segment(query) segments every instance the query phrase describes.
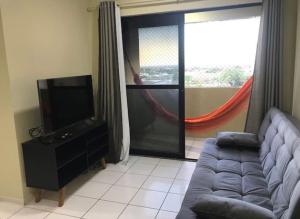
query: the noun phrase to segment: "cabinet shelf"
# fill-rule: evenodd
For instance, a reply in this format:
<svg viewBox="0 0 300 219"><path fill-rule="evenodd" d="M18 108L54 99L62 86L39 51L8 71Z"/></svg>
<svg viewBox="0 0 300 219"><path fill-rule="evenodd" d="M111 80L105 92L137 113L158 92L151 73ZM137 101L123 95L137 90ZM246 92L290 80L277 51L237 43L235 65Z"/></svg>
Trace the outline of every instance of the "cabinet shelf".
<svg viewBox="0 0 300 219"><path fill-rule="evenodd" d="M78 158L82 156L87 156L87 154L85 150L84 152L82 152L73 156L67 160L66 160L63 162L58 166L57 167L58 170L62 168L72 162Z"/></svg>
<svg viewBox="0 0 300 219"><path fill-rule="evenodd" d="M85 170L87 169L86 156L87 155L82 155L74 159L74 160L58 170L58 178L59 186L62 187L64 186L74 178L79 175Z"/></svg>

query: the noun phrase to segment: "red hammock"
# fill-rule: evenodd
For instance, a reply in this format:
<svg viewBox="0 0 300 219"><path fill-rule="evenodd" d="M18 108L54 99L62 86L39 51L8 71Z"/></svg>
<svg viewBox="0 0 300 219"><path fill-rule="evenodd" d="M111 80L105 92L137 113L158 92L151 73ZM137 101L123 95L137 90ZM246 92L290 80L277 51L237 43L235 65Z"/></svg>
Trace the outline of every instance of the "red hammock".
<svg viewBox="0 0 300 219"><path fill-rule="evenodd" d="M237 92L233 97L232 97L225 103L213 111L207 114L194 118L189 118L185 119L185 123L187 128L191 129L195 128L204 130L213 129L225 123L230 120L234 117L239 113L244 110L248 107L249 98L251 93L251 89L253 81L253 76L251 76L245 83Z"/></svg>
<svg viewBox="0 0 300 219"><path fill-rule="evenodd" d="M251 92L251 88L253 80L253 75L248 80L238 91L234 96L230 98L227 102L208 114L193 118L186 118L185 121L186 128L191 129L204 130L208 130L213 129L225 123L234 117L248 106L248 102ZM161 115L166 118L172 121L178 121L178 116L171 112L170 112L156 100L148 90L143 91L145 97L151 105L157 114ZM135 72L133 67L129 61L130 67L133 75L135 84L140 85L144 85L138 74Z"/></svg>

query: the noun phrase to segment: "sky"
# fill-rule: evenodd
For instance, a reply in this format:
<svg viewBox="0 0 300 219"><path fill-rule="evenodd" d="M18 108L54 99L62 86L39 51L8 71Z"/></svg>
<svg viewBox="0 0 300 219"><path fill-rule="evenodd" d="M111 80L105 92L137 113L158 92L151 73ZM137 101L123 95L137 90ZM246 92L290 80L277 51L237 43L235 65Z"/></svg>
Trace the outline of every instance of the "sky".
<svg viewBox="0 0 300 219"><path fill-rule="evenodd" d="M254 64L256 52L260 18L253 18L207 22L185 24L185 62L186 68L193 67L200 67L238 65L252 65ZM178 30L177 26L167 26L165 27L143 28L139 29L139 42L140 62L141 66L178 65Z"/></svg>
<svg viewBox="0 0 300 219"><path fill-rule="evenodd" d="M234 20L219 21L187 24L185 26L185 63L186 67L201 66L222 66L239 64L240 65L245 65L254 64L256 53L260 19L259 17L257 18L253 18Z"/></svg>

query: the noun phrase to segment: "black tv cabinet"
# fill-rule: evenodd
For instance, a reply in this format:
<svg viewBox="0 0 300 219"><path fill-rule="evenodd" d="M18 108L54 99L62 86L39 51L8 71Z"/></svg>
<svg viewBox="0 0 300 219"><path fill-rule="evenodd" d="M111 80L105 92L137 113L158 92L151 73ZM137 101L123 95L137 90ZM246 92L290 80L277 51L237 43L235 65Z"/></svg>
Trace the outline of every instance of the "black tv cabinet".
<svg viewBox="0 0 300 219"><path fill-rule="evenodd" d="M72 135L65 139L60 139L56 138L50 143L46 143L40 139L34 139L22 144L26 181L27 186L38 189L35 199L38 203L41 199L41 190L59 191L59 195L58 206L63 206L64 200L64 187L71 181L83 172L88 170L89 168L97 163L100 163L104 169L106 165L104 157L108 152L109 147L108 142L108 133L107 124L104 122L94 122L89 124L85 124L73 127L71 131Z"/></svg>

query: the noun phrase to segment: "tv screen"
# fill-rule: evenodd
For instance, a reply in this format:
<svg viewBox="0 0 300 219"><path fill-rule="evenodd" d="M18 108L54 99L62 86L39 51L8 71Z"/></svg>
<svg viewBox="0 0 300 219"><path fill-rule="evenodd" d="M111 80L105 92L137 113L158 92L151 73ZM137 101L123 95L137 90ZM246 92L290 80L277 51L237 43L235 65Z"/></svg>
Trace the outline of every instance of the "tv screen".
<svg viewBox="0 0 300 219"><path fill-rule="evenodd" d="M57 130L71 125L77 122L93 117L94 115L93 91L92 84L92 77L89 75L83 76L61 78L42 80L38 80L37 84L38 84L40 107L42 118L44 131L47 133L53 132Z"/></svg>

